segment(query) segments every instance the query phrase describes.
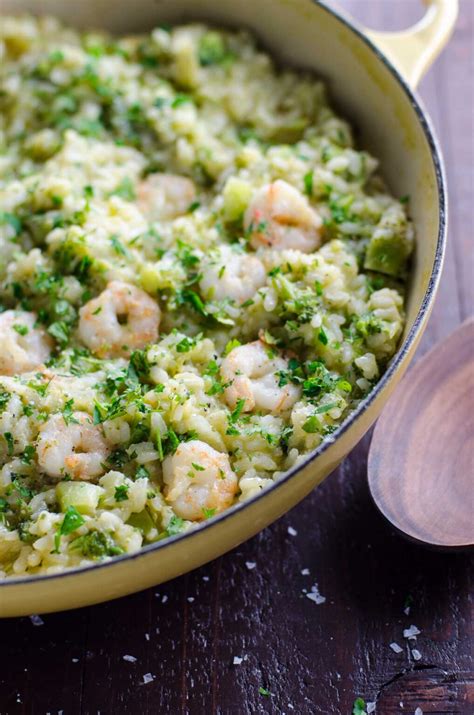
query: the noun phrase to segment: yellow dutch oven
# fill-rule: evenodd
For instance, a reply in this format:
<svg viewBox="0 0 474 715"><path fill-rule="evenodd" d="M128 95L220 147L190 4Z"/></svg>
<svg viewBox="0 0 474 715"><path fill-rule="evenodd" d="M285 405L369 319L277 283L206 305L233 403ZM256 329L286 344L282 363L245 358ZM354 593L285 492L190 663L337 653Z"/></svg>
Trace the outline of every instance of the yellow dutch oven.
<svg viewBox="0 0 474 715"><path fill-rule="evenodd" d="M0 585L0 616L13 616L54 611L87 605L122 596L178 576L226 552L282 516L333 471L373 423L410 363L431 311L442 267L447 217L445 176L441 156L429 119L412 89L448 40L457 16L457 0L432 0L423 19L415 27L400 33L378 33L361 30L344 17L317 0L134 0L132 7L128 0L82 0L74 4L63 0L2 0L3 13L53 14L67 23L83 28L100 26L118 34L145 31L159 23L195 20L254 30L266 47L284 63L312 69L328 81L333 101L359 130L361 144L381 160L382 171L395 195L409 194L412 217L416 226L417 246L409 292L405 333L399 349L379 384L333 435L280 480L254 498L237 505L193 531L144 548L140 552L100 564L55 575L4 580Z"/></svg>

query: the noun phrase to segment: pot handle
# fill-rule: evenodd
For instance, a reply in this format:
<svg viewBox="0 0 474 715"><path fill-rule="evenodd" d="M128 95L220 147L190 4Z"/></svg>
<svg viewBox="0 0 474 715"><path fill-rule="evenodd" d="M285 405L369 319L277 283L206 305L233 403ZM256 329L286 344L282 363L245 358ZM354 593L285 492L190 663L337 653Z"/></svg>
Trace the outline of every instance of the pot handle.
<svg viewBox="0 0 474 715"><path fill-rule="evenodd" d="M412 27L404 31L396 32L382 32L366 30L367 36L387 57L391 61L411 87L415 88L422 77L440 53L452 34L458 14L458 0L423 0L428 8L423 18Z"/></svg>

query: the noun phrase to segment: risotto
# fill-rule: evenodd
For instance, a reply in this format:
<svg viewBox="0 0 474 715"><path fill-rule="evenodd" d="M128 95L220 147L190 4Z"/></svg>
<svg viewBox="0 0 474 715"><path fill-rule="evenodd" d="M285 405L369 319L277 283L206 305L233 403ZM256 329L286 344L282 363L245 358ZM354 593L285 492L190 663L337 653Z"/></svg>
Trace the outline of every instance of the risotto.
<svg viewBox="0 0 474 715"><path fill-rule="evenodd" d="M351 127L330 108L324 85L311 74L278 67L248 33L216 30L199 24L157 28L147 35L120 39L96 32L81 34L49 18L5 18L0 29L0 103L2 114L0 169L0 576L5 577L53 573L131 552L187 530L266 488L325 440L372 389L396 350L404 322L404 286L413 245L413 229L406 212L407 197L392 198L377 171L377 160L355 145Z"/></svg>

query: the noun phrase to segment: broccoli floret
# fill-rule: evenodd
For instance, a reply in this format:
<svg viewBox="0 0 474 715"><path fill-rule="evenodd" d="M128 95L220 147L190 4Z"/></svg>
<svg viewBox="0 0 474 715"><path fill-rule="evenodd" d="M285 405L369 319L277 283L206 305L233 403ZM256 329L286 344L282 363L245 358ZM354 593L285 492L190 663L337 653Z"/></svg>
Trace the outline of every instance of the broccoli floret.
<svg viewBox="0 0 474 715"><path fill-rule="evenodd" d="M109 556L115 556L124 553L123 549L117 545L110 535L99 531L92 531L76 539L72 542L70 548L81 551L82 555L88 558L99 560Z"/></svg>

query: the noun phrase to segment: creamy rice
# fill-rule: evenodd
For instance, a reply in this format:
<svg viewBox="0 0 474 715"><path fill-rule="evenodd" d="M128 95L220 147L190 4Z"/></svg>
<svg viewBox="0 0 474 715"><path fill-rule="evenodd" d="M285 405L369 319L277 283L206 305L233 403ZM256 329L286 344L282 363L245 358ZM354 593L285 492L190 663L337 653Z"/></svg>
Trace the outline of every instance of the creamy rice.
<svg viewBox="0 0 474 715"><path fill-rule="evenodd" d="M80 34L50 18L5 18L0 29L0 103L4 120L0 136L0 548L0 575L5 577L56 572L139 550L142 546L186 530L264 489L329 436L375 385L397 348L404 324L404 288L414 231L406 213L406 198L392 198L378 173L378 161L355 145L351 127L331 110L323 83L310 74L279 68L246 32L226 32L199 25L158 28L145 37L115 38L99 33Z"/></svg>

